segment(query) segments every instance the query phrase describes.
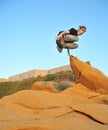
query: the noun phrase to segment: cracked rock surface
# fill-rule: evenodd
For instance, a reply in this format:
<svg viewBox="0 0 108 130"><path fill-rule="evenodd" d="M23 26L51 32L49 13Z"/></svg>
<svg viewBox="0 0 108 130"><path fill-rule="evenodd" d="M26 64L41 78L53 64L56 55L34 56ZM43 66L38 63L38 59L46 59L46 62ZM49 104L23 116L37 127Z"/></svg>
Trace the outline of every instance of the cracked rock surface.
<svg viewBox="0 0 108 130"><path fill-rule="evenodd" d="M74 57L70 57L70 63L75 74L77 81L75 84L70 84L70 87L60 92L56 92L56 91L53 87L54 83L50 81L49 86L44 84L44 88L43 86L43 82L36 83L36 87L35 90L24 90L20 91L8 96L3 97L0 101L0 130L108 130L108 101L107 86L107 76L104 77L104 76L101 72L96 69L96 71L89 65L90 66L86 68L86 64L88 64L89 63L85 63ZM82 77L78 78L80 70L77 66L80 65L80 61L81 63L81 69ZM104 81L102 85L101 76ZM94 74L95 76L95 80L93 79ZM84 71L88 71L87 73ZM100 81L99 79L100 76Z"/></svg>

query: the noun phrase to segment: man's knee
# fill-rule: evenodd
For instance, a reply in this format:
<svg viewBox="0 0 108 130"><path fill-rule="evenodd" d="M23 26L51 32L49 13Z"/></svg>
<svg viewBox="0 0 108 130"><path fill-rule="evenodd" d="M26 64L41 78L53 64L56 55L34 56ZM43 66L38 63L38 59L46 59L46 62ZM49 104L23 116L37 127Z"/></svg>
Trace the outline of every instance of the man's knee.
<svg viewBox="0 0 108 130"><path fill-rule="evenodd" d="M64 48L73 49L74 49L78 48L78 44L74 43L66 43Z"/></svg>
<svg viewBox="0 0 108 130"><path fill-rule="evenodd" d="M78 44L74 43L73 44L73 49L74 49L78 48Z"/></svg>

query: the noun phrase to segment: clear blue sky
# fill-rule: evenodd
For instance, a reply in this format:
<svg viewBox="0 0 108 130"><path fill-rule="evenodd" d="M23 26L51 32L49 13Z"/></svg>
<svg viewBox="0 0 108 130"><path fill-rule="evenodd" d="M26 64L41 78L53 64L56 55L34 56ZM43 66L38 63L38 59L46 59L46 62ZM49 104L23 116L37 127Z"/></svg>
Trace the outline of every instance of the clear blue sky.
<svg viewBox="0 0 108 130"><path fill-rule="evenodd" d="M0 78L7 78L10 76L20 73L35 69L49 69L69 64L69 59L67 55L67 51L64 49L62 53L59 53L56 48L55 39L57 33L61 30L65 30L69 29L73 27L77 29L81 25L85 25L87 28L87 32L83 35L78 38L80 39L78 42L80 48L69 51L74 55L78 57L81 61L91 61L92 66L102 71L106 75L108 76L108 17L108 0L52 0L54 1L48 0L0 0Z"/></svg>

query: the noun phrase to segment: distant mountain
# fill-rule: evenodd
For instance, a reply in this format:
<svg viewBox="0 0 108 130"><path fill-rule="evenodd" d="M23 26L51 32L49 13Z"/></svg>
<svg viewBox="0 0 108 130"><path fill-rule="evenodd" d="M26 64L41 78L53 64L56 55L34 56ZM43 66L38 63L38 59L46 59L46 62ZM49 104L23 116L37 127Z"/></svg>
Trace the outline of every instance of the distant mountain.
<svg viewBox="0 0 108 130"><path fill-rule="evenodd" d="M5 82L10 81L8 79L0 78L0 82Z"/></svg>

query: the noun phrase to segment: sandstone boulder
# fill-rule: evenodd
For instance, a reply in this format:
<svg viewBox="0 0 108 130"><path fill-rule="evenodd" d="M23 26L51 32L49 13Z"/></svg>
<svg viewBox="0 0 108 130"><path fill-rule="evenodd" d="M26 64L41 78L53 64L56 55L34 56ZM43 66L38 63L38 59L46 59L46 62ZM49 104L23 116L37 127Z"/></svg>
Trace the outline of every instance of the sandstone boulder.
<svg viewBox="0 0 108 130"><path fill-rule="evenodd" d="M97 91L101 93L108 93L108 77L105 75L99 70L98 69L91 66L90 63L86 62L84 62L80 60L76 57L72 56L70 56L70 64L75 76L75 81L78 83L80 83L89 88L95 91Z"/></svg>

